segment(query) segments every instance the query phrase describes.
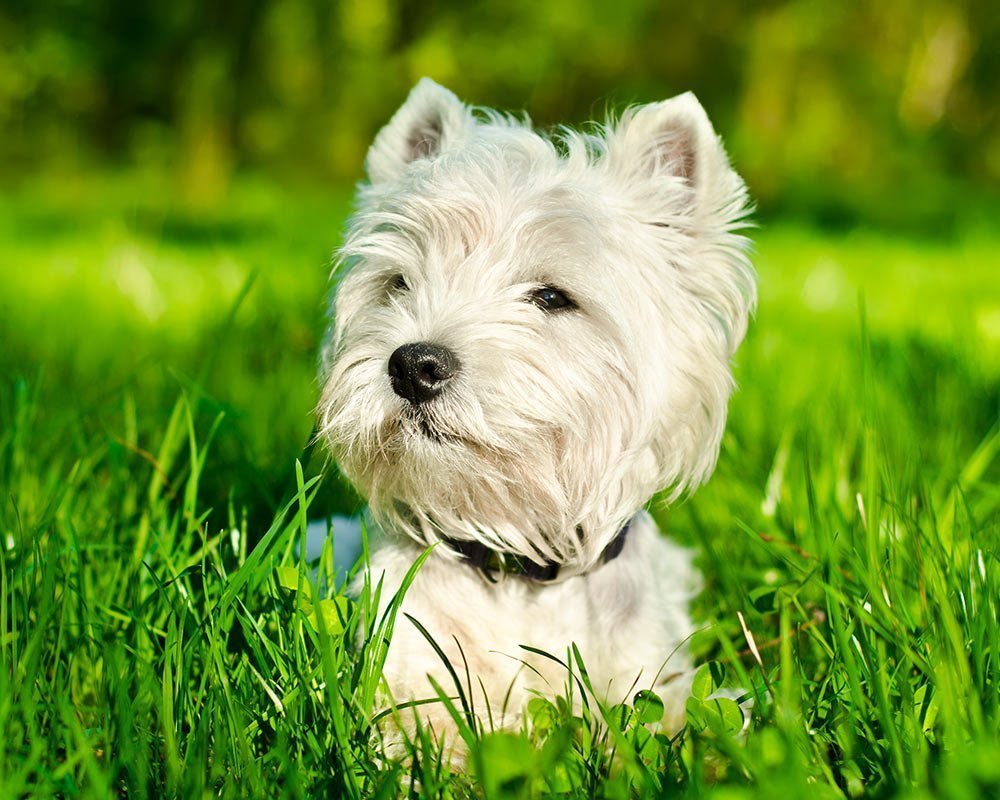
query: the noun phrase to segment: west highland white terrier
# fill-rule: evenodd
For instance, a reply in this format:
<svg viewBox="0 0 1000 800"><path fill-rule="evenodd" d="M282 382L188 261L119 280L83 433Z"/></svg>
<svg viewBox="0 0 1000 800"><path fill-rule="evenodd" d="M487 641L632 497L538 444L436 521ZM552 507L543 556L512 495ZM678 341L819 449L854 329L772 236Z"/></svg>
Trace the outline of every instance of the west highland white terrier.
<svg viewBox="0 0 1000 800"><path fill-rule="evenodd" d="M373 582L383 579L383 606L421 553L434 546L403 599L401 611L420 622L461 675L469 674L474 712L485 725L517 726L532 696L559 694L568 682L566 669L531 649L565 658L572 645L579 647L594 689L612 704L645 687L664 699L663 729L673 732L683 725L693 666L685 644L693 630L687 604L700 583L688 552L662 536L644 507L659 490L672 499L706 480L715 467L733 383L729 361L744 336L757 291L744 235L748 196L702 106L691 93L625 111L618 120L587 132L536 133L526 120L464 105L451 92L424 78L374 141L340 258L341 273L322 361L321 429L344 473L366 498L382 536L369 564ZM435 697L429 678L454 695L451 674L422 631L400 614L385 663L386 701L398 704ZM400 710L396 720L409 729L415 713L439 735L454 736L453 720L440 702Z"/></svg>

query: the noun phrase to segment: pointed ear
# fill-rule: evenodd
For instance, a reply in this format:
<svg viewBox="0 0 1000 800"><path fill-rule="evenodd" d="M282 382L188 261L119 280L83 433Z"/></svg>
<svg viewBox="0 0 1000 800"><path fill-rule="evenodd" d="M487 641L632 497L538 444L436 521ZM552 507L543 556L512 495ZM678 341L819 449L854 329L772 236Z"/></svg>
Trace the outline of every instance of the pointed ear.
<svg viewBox="0 0 1000 800"><path fill-rule="evenodd" d="M465 137L474 123L471 113L454 94L427 78L422 78L411 91L406 101L376 137L366 159L366 166L370 181L374 184L398 178L409 164L420 159L433 158Z"/></svg>
<svg viewBox="0 0 1000 800"><path fill-rule="evenodd" d="M605 151L609 170L633 199L637 215L656 230L663 245L665 261L670 264L676 280L701 311L703 320L714 330L727 360L734 352L745 334L749 314L756 303L756 279L748 258L749 242L740 232L746 225L751 206L744 182L730 166L726 153L702 106L690 92L668 100L630 110L608 134Z"/></svg>
<svg viewBox="0 0 1000 800"><path fill-rule="evenodd" d="M607 145L607 156L610 166L643 194L672 186L687 186L695 215L724 211L746 203L745 186L730 166L725 151L705 111L693 93L689 92L664 101L643 106L627 111L609 134Z"/></svg>

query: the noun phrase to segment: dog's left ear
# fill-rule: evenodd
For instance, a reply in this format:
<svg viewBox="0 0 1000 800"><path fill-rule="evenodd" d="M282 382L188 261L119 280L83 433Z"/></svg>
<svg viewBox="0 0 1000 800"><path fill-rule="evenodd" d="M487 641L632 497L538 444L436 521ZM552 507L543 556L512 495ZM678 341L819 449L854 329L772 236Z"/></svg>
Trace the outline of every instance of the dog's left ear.
<svg viewBox="0 0 1000 800"><path fill-rule="evenodd" d="M716 324L730 356L743 338L756 294L754 274L746 255L748 241L737 232L745 226L750 207L745 184L730 165L726 152L703 107L691 92L667 100L631 109L608 131L605 156L609 170L633 198L640 221L659 227L666 237L672 230L684 235L691 246L683 251L672 250L673 264L680 281Z"/></svg>
<svg viewBox="0 0 1000 800"><path fill-rule="evenodd" d="M734 214L742 217L746 212L747 198L744 184L730 166L727 155L705 111L693 93L688 92L673 98L627 110L610 132L607 144L607 157L611 169L643 195L687 187L689 191L686 212L694 223L709 223L720 214L730 220Z"/></svg>
<svg viewBox="0 0 1000 800"><path fill-rule="evenodd" d="M366 159L366 168L372 184L393 180L399 177L410 163L422 159L431 159L463 140L474 124L473 116L465 105L451 92L428 78L422 78L411 91L407 99L390 121L377 135Z"/></svg>

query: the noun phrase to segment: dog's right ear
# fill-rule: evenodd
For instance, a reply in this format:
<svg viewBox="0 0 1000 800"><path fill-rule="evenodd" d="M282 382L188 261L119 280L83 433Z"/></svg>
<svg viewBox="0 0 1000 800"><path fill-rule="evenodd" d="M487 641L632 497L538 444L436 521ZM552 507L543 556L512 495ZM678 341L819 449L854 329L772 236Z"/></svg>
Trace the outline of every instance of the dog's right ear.
<svg viewBox="0 0 1000 800"><path fill-rule="evenodd" d="M372 184L393 180L399 177L411 162L433 158L465 137L474 124L473 116L463 103L451 92L428 78L422 78L411 91L407 99L385 127L377 135L366 159L367 173Z"/></svg>

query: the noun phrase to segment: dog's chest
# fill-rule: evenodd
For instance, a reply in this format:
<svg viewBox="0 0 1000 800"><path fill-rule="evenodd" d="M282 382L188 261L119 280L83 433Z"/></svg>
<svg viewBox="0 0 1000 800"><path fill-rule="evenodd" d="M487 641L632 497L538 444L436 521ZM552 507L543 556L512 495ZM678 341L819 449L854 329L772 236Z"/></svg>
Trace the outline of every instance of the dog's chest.
<svg viewBox="0 0 1000 800"><path fill-rule="evenodd" d="M511 686L517 694L534 691L559 692L565 688L569 673L564 665L575 662L574 647L582 655L595 690L619 700L635 685L653 686L658 677L687 667L682 645L692 630L686 607L695 579L687 553L661 537L648 517L643 519L620 557L586 575L553 584L539 584L512 577L492 584L474 569L443 559L428 559L405 597L402 610L418 620L461 676L466 670L482 679L488 695L504 697ZM399 620L386 668L407 684L426 683L426 675L450 675L423 633L405 617ZM402 578L415 550L406 547L407 552L379 551L372 566L385 571L387 589Z"/></svg>

